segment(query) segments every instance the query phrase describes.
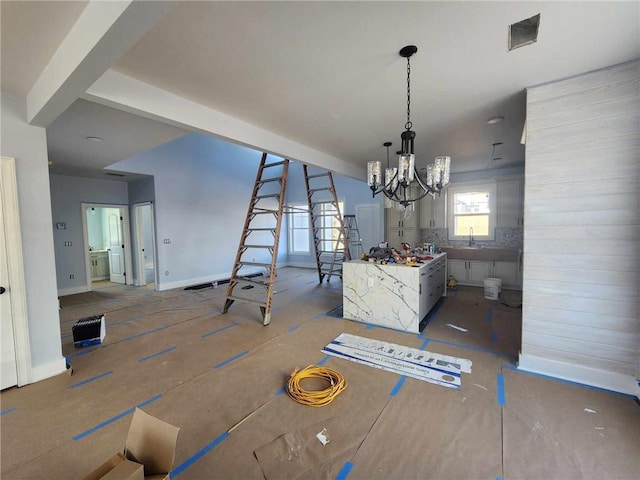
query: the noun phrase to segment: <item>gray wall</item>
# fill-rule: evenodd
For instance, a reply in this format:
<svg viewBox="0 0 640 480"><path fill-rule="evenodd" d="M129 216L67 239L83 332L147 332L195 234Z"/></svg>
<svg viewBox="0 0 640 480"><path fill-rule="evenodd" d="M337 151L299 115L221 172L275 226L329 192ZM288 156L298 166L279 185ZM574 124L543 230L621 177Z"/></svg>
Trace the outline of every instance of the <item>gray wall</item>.
<svg viewBox="0 0 640 480"><path fill-rule="evenodd" d="M61 175L50 175L52 213L58 290L60 295L82 291L87 284L86 271L86 258L83 237L81 203L129 205L127 182L96 179L91 179ZM66 229L55 229L56 223L65 223ZM65 246L65 241L71 241L71 246Z"/></svg>
<svg viewBox="0 0 640 480"><path fill-rule="evenodd" d="M45 129L28 125L25 120L25 99L2 92L1 126L2 140L0 148L2 156L15 157L23 255L32 367L34 381L64 371L64 359L61 352L60 331L56 282L51 215L51 202L49 190L49 176Z"/></svg>
<svg viewBox="0 0 640 480"><path fill-rule="evenodd" d="M156 245L156 268L160 277L156 288L162 290L229 278L242 231L260 159L262 153L241 146L197 134L191 134L150 151L145 152L113 165L114 169L150 175L154 177L155 197ZM286 230L283 225L278 258L279 262L286 260ZM269 254L258 254L255 261L270 259Z"/></svg>
<svg viewBox="0 0 640 480"><path fill-rule="evenodd" d="M525 176L524 281L522 350L519 367L636 395L640 393L636 379L640 374L640 326L638 322L640 303L638 292L640 261L640 229L638 206L640 200L638 148L640 141L638 118L640 110L640 63L637 61L527 90L527 151Z"/></svg>

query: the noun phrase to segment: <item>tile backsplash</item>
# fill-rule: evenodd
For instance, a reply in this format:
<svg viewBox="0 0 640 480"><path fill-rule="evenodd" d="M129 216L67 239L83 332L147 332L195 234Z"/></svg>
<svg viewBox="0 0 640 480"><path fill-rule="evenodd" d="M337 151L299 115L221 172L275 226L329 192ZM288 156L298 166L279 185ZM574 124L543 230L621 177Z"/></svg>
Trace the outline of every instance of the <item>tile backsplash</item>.
<svg viewBox="0 0 640 480"><path fill-rule="evenodd" d="M523 227L495 227L495 240L479 240L475 241L475 245L483 245L489 247L493 246L498 247L506 247L522 249L523 245ZM458 246L464 246L468 245L468 240L448 240L448 229L444 228L427 228L421 230L421 234L422 242L435 243L439 246L449 245Z"/></svg>

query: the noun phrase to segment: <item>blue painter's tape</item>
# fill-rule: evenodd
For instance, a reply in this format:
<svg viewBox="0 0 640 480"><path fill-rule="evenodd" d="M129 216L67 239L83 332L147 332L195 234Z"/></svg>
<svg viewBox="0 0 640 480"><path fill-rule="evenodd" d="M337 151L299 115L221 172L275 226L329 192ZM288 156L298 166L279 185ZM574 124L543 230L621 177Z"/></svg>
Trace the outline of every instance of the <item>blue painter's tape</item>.
<svg viewBox="0 0 640 480"><path fill-rule="evenodd" d="M488 311L487 317L487 321L490 323L492 322L493 312L494 311L490 308Z"/></svg>
<svg viewBox="0 0 640 480"><path fill-rule="evenodd" d="M330 358L330 355L325 355L320 361L316 363L317 366L321 366L325 364Z"/></svg>
<svg viewBox="0 0 640 480"><path fill-rule="evenodd" d="M375 325L368 324L365 328L365 330L371 330L375 328Z"/></svg>
<svg viewBox="0 0 640 480"><path fill-rule="evenodd" d="M295 325L293 326L288 329L287 330L288 333L290 333L294 331L299 328L299 325Z"/></svg>
<svg viewBox="0 0 640 480"><path fill-rule="evenodd" d="M220 332L239 325L238 321L233 323L219 328L210 332L208 332L200 336L203 338Z"/></svg>
<svg viewBox="0 0 640 480"><path fill-rule="evenodd" d="M353 463L352 463L348 461L345 463L340 471L336 477L335 480L346 480L351 471L353 467Z"/></svg>
<svg viewBox="0 0 640 480"><path fill-rule="evenodd" d="M151 403L162 397L158 394L129 409L99 424L92 428L71 438L75 441L77 441L89 435L130 414L134 412L136 407L142 407Z"/></svg>
<svg viewBox="0 0 640 480"><path fill-rule="evenodd" d="M79 352L69 355L69 359L70 358L83 355L96 351L99 348L94 348L92 349L91 349Z"/></svg>
<svg viewBox="0 0 640 480"><path fill-rule="evenodd" d="M134 335L126 338L122 340L123 342L154 333L158 331L160 331L170 327L171 325L166 325L151 330Z"/></svg>
<svg viewBox="0 0 640 480"><path fill-rule="evenodd" d="M503 478L501 477L495 477L495 480L503 480Z"/></svg>
<svg viewBox="0 0 640 480"><path fill-rule="evenodd" d="M16 407L12 407L1 411L0 414L0 416L3 416L11 413L17 410L17 408Z"/></svg>
<svg viewBox="0 0 640 480"><path fill-rule="evenodd" d="M158 352L149 355L141 358L137 361L139 362L143 362L163 354L166 353L170 352L176 349L176 346L173 346Z"/></svg>
<svg viewBox="0 0 640 480"><path fill-rule="evenodd" d="M219 314L223 311L219 309L218 310L214 310L206 313L202 316L209 316Z"/></svg>
<svg viewBox="0 0 640 480"><path fill-rule="evenodd" d="M429 342L429 339L425 339L420 347L420 350L425 350Z"/></svg>
<svg viewBox="0 0 640 480"><path fill-rule="evenodd" d="M73 389L84 385L94 381L111 374L113 373L113 370L105 372L104 372L95 376L67 387L69 389Z"/></svg>
<svg viewBox="0 0 640 480"><path fill-rule="evenodd" d="M498 373L497 376L497 401L500 406L504 406L506 403L504 385L504 378L502 373Z"/></svg>
<svg viewBox="0 0 640 480"><path fill-rule="evenodd" d="M211 442L205 446L195 454L179 465L170 472L170 477L174 478L182 473L202 457L214 448L229 436L229 435L226 431Z"/></svg>
<svg viewBox="0 0 640 480"><path fill-rule="evenodd" d="M275 396L278 396L284 394L286 391L286 387L282 386L276 393L275 391Z"/></svg>
<svg viewBox="0 0 640 480"><path fill-rule="evenodd" d="M492 330L492 332L491 339L493 343L496 343L498 338L497 332L494 330Z"/></svg>
<svg viewBox="0 0 640 480"><path fill-rule="evenodd" d="M247 351L242 352L224 361L214 366L215 369L220 368L236 360L249 353L248 349Z"/></svg>
<svg viewBox="0 0 640 480"><path fill-rule="evenodd" d="M407 377L403 375L400 378L390 393L390 396L395 396L399 391L402 387Z"/></svg>

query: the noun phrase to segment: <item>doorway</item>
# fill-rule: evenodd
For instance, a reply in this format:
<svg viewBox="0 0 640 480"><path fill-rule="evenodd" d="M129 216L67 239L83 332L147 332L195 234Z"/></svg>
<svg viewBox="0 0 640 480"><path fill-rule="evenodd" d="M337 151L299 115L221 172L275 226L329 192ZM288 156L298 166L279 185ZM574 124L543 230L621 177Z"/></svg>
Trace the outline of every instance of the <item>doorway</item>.
<svg viewBox="0 0 640 480"><path fill-rule="evenodd" d="M370 252L371 247L378 246L379 243L384 237L381 226L382 225L381 218L380 205L378 204L355 205L356 217L363 250L366 254Z"/></svg>
<svg viewBox="0 0 640 480"><path fill-rule="evenodd" d="M83 231L85 246L87 289L92 291L94 282L105 281L117 284L133 284L132 276L126 272L132 272L131 263L131 246L129 224L128 206L119 205L87 204L83 203Z"/></svg>
<svg viewBox="0 0 640 480"><path fill-rule="evenodd" d="M0 157L0 342L0 390L17 385L21 386L31 382L31 360L23 261L15 166L15 159L7 157Z"/></svg>
<svg viewBox="0 0 640 480"><path fill-rule="evenodd" d="M135 256L137 271L136 285L141 286L156 283L155 252L155 245L153 204L149 202L134 205L134 226L136 243Z"/></svg>

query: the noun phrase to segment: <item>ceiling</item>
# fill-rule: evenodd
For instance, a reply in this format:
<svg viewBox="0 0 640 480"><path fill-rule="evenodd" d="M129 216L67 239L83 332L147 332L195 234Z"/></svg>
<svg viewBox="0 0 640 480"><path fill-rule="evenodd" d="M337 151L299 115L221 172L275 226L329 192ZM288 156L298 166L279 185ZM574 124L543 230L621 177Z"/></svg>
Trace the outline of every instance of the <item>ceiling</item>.
<svg viewBox="0 0 640 480"><path fill-rule="evenodd" d="M118 72L209 107L342 160L364 166L368 160L385 160L384 141L393 141L392 154L398 147L406 119L406 60L397 55L401 47L412 44L419 48L411 60L411 118L416 135L417 166L422 166L438 155L452 155L452 172L460 172L523 165L525 148L520 143L525 117L525 88L640 58L640 6L639 2L382 2L181 2L145 33L111 68ZM186 130L80 99L48 127L49 155L57 167L67 172L97 169L186 134ZM2 2L2 89L25 95L67 31L88 2ZM509 25L540 13L541 17L537 42L508 52ZM504 122L491 126L486 121L491 117L504 116ZM98 144L86 141L88 135L106 139ZM493 143L502 142L493 153Z"/></svg>

